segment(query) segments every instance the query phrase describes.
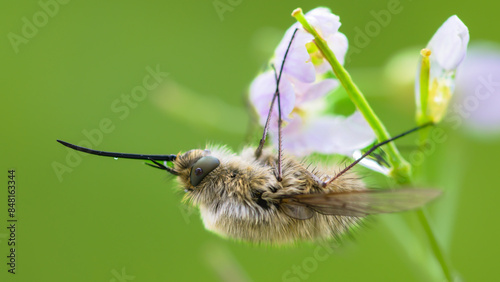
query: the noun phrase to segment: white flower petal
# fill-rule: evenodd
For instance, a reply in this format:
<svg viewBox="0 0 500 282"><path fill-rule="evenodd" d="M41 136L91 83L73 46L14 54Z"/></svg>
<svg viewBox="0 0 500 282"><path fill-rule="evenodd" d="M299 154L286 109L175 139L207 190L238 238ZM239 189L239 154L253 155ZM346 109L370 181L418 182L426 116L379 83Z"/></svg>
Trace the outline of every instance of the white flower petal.
<svg viewBox="0 0 500 282"><path fill-rule="evenodd" d="M341 32L337 32L331 37L327 39L327 43L331 48L335 55L338 61L343 65L348 48L348 40L346 36L342 33Z"/></svg>
<svg viewBox="0 0 500 282"><path fill-rule="evenodd" d="M443 25L439 28L430 41L427 47L432 53L430 58L438 63L441 68L448 71L455 70L465 57L468 41L469 43L469 34L467 26L455 15L453 15L443 23Z"/></svg>
<svg viewBox="0 0 500 282"><path fill-rule="evenodd" d="M333 34L329 34L326 40L328 45L332 50L340 64L344 65L345 58L348 48L348 39L342 32L337 32ZM315 66L318 74L323 74L328 71L332 71L332 68L328 61L324 59L322 64Z"/></svg>
<svg viewBox="0 0 500 282"><path fill-rule="evenodd" d="M363 158L363 159L358 163L374 171L387 175L390 173L390 169L380 164L376 161L372 159L366 158ZM360 150L356 150L353 154L353 158L356 160L362 157L362 154Z"/></svg>

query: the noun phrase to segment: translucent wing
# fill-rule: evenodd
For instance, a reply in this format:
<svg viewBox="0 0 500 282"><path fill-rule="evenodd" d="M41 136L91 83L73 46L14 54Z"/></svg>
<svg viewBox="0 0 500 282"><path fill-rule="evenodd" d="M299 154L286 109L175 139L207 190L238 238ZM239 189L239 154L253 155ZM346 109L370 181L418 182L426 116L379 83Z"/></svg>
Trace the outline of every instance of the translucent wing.
<svg viewBox="0 0 500 282"><path fill-rule="evenodd" d="M281 210L287 215L293 218L303 220L311 218L314 214L314 210L306 206L295 204L286 204L286 203L281 205Z"/></svg>
<svg viewBox="0 0 500 282"><path fill-rule="evenodd" d="M399 212L416 208L425 204L441 194L440 190L427 189L403 188L405 189L385 190L370 190L339 192L335 192L312 194L306 194L292 195L282 198L283 211L290 216L299 219L308 219L304 215L304 210L311 210L323 214L329 215L352 216L360 217L373 214Z"/></svg>

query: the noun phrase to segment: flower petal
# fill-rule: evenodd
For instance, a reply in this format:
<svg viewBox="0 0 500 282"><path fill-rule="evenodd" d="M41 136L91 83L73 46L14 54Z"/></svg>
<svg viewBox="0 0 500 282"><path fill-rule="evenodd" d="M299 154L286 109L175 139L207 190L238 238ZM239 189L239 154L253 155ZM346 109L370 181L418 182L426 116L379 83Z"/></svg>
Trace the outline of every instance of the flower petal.
<svg viewBox="0 0 500 282"><path fill-rule="evenodd" d="M338 32L334 34L329 38L327 40L328 45L331 47L338 61L343 65L348 48L348 40L346 36L342 33Z"/></svg>
<svg viewBox="0 0 500 282"><path fill-rule="evenodd" d="M334 79L325 79L318 82L312 83L305 83L291 79L292 83L293 83L296 94L296 107L300 107L304 103L320 98L324 96L332 91L337 88L340 84L338 80Z"/></svg>
<svg viewBox="0 0 500 282"><path fill-rule="evenodd" d="M260 118L260 124L264 125L267 119L267 116L269 112L271 102L273 98L276 88L276 79L274 71L270 70L259 75L252 83L250 89L250 100L254 107L255 107ZM282 118L286 118L292 111L295 104L295 94L292 86L288 80L282 78L280 82L280 98L282 114ZM278 103L276 99L273 107L273 111L272 115L278 117Z"/></svg>
<svg viewBox="0 0 500 282"><path fill-rule="evenodd" d="M359 163L360 164L374 171L381 173L385 175L389 175L390 171L390 169L382 165L376 161L367 157L362 159ZM359 150L357 150L353 153L352 157L356 160L362 157L363 153Z"/></svg>
<svg viewBox="0 0 500 282"><path fill-rule="evenodd" d="M463 63L463 65L457 73L456 84L457 99L453 100L453 113L458 117L464 120L466 127L477 136L498 137L500 130L500 45L483 43L471 47Z"/></svg>
<svg viewBox="0 0 500 282"><path fill-rule="evenodd" d="M354 114L347 118L331 116L321 116L305 120L295 113L290 123L283 129L283 148L290 154L298 156L305 156L314 152L329 154L336 153L351 156L352 152L366 147L374 141L375 135L365 120L359 112L355 112ZM277 145L276 134L273 134L274 143Z"/></svg>
<svg viewBox="0 0 500 282"><path fill-rule="evenodd" d="M277 69L280 68L287 48L291 39L292 35L296 28L299 28L296 34L289 51L283 71L303 82L310 83L314 82L316 78L316 73L321 74L332 69L327 61L320 65L315 67L311 61L311 57L306 48L306 44L313 40L313 36L304 30L300 24L296 23L290 28L286 32L284 37L276 49L275 54L275 59L274 63ZM347 38L343 34L338 32L338 29L341 25L339 17L326 8L321 7L312 10L305 15L311 25L315 27L318 31L327 41L336 55L338 60L343 64L348 45Z"/></svg>
<svg viewBox="0 0 500 282"><path fill-rule="evenodd" d="M331 13L330 9L324 7L320 7L312 10L308 12L305 16L309 23L313 26L320 31L322 36L330 35L336 33L341 25L339 16L335 15L336 14Z"/></svg>
<svg viewBox="0 0 500 282"><path fill-rule="evenodd" d="M290 122L283 128L283 138L282 142L283 148L287 154L292 154L296 156L304 156L308 155L313 152L309 136L304 135L305 131L304 121L298 114L294 113L292 118ZM279 141L277 132L273 131L272 136L273 144L278 145Z"/></svg>
<svg viewBox="0 0 500 282"><path fill-rule="evenodd" d="M330 141L332 146L328 150L341 154L348 155L352 154L353 151L364 148L372 143L375 139L375 135L371 128L360 112L356 111L354 114L344 119L340 119L336 124L332 125Z"/></svg>
<svg viewBox="0 0 500 282"><path fill-rule="evenodd" d="M432 51L431 58L437 62L441 68L448 71L455 70L465 57L468 41L469 43L469 34L467 26L455 15L453 15L444 22L443 25L439 28L430 41L427 47Z"/></svg>
<svg viewBox="0 0 500 282"><path fill-rule="evenodd" d="M305 46L307 42L310 42L314 37L301 28L300 27L295 36L288 52L283 70L283 72L304 82L314 82L316 78L315 69ZM284 37L278 46L275 51L275 57L273 63L278 72L281 68L285 54L295 29L299 27L299 24L295 24L287 30Z"/></svg>
<svg viewBox="0 0 500 282"><path fill-rule="evenodd" d="M332 50L340 64L344 65L345 58L348 48L348 39L344 34L340 32L336 32L335 34L330 34L326 39L328 45ZM326 59L323 59L323 62L319 65L315 65L317 74L323 74L328 71L332 71L332 67Z"/></svg>

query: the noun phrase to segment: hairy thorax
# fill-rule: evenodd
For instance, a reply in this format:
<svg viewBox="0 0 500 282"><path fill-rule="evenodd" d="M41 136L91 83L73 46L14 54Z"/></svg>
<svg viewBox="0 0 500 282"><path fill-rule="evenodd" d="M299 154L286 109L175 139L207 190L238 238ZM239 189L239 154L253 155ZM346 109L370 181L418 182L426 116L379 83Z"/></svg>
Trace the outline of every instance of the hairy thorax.
<svg viewBox="0 0 500 282"><path fill-rule="evenodd" d="M275 153L270 150L265 150L257 160L254 155L255 148L245 148L239 156L225 149L214 147L209 149L210 154L220 159L220 166L204 179L200 186L194 187L189 183L187 167L190 160L199 158L209 151L195 150L190 154L179 157L175 165L181 173L180 182L186 189L186 200L199 207L206 228L225 237L246 241L275 244L292 243L297 240L329 239L344 233L346 229L359 221L359 217L326 215L319 213L315 213L309 218L303 219L292 218L282 201L283 196L298 194L323 193L330 191L340 191L361 190L365 189L363 182L352 173L346 173L324 188L319 183L329 179L338 169L334 167L324 167L310 170L298 161L292 158L284 158L282 170L283 174L281 183L277 180L276 159Z"/></svg>

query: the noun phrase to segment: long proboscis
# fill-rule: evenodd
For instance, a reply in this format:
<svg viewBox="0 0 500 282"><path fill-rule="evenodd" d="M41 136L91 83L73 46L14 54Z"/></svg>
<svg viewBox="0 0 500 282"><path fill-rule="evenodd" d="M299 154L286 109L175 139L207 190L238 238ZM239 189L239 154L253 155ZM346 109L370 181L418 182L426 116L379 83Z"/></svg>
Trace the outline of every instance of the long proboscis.
<svg viewBox="0 0 500 282"><path fill-rule="evenodd" d="M148 160L152 161L155 165L147 164L153 167L165 170L177 176L178 172L171 168L165 165L159 163L156 161L170 161L170 162L175 160L177 156L172 154L173 155L157 155L135 154L111 152L95 150L75 145L61 140L56 141L60 143L65 146L75 150L95 155L102 156L117 158L136 159L141 159Z"/></svg>
<svg viewBox="0 0 500 282"><path fill-rule="evenodd" d="M121 153L113 152L99 151L75 145L61 140L56 140L63 145L78 151L96 155L103 156L118 158L139 159L151 160L162 161L174 161L177 156L175 155L157 155L135 154Z"/></svg>

